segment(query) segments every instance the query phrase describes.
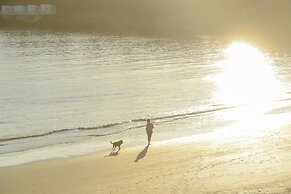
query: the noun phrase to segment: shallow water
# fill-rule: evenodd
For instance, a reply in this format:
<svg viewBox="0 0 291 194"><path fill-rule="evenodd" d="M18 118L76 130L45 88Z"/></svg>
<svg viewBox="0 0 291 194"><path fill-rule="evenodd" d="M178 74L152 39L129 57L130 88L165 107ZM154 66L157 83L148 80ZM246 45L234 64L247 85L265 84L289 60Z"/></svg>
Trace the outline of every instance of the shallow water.
<svg viewBox="0 0 291 194"><path fill-rule="evenodd" d="M259 50L254 44L245 51L246 55L241 58L232 58L237 53L225 53L228 47L241 54L241 50L236 51L235 43L212 37L202 36L190 41L137 37L114 36L85 33L61 33L37 31L0 31L0 105L1 109L0 120L0 165L16 164L27 161L23 158L32 158L30 161L90 152L107 149L109 140L118 140L123 137L126 147L145 144L144 129L146 118L153 119L155 126L155 141L168 140L176 137L208 132L242 119L247 119L251 112L253 116L273 111L290 112L290 104L291 56L287 49ZM234 65L242 61L253 66L243 65L245 69L237 69ZM254 54L254 60L243 61L245 58L252 58ZM235 112L244 108L244 114ZM257 59L263 56L263 60Z"/></svg>

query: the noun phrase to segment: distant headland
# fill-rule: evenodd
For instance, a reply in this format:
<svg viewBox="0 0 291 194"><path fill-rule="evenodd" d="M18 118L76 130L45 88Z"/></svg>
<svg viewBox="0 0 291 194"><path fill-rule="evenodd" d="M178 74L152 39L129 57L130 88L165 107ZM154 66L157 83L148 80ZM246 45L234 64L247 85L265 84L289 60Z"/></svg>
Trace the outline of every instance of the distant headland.
<svg viewBox="0 0 291 194"><path fill-rule="evenodd" d="M154 35L178 35L183 36L200 34L207 35L235 35L269 39L282 39L284 42L291 32L290 22L291 14L291 0L279 0L275 2L272 0L221 0L217 1L209 0L85 0L81 1L77 0L64 1L56 0L3 0L0 2L1 10L0 29L7 28L31 28L55 30L68 31L89 31L110 33ZM14 17L7 15L13 6ZM31 16L33 12L38 12L41 14L36 14L39 18Z"/></svg>

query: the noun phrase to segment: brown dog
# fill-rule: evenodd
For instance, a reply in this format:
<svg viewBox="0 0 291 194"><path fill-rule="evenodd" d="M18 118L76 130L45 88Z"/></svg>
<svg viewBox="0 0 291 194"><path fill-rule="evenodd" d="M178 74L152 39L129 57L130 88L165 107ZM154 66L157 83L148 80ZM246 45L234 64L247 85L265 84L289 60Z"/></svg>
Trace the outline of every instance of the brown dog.
<svg viewBox="0 0 291 194"><path fill-rule="evenodd" d="M120 141L115 142L111 142L110 140L110 142L112 145L113 143L112 152L117 148L115 147L119 147L119 150L117 152L121 151L120 150L120 147L122 143L123 145L123 141L121 139Z"/></svg>

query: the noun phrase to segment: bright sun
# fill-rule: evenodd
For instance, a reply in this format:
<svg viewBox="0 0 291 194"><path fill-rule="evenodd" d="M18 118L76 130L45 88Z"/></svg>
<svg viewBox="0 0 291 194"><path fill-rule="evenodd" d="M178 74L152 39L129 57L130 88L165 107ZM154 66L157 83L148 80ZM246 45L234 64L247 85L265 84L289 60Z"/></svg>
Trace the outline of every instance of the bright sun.
<svg viewBox="0 0 291 194"><path fill-rule="evenodd" d="M242 42L235 42L230 45L224 50L225 60L220 64L223 68L223 73L218 76L216 80L215 80L218 86L218 91L216 94L219 100L224 103L236 105L241 104L249 104L273 101L273 100L282 98L283 93L283 89L280 84L278 80L274 77L274 70L272 65L272 61L263 53L258 49L246 43Z"/></svg>

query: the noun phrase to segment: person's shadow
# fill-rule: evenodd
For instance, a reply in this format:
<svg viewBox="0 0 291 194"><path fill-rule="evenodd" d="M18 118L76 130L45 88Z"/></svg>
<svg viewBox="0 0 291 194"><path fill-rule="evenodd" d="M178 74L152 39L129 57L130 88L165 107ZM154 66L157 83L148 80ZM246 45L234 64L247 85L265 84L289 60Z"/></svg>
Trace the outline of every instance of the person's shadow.
<svg viewBox="0 0 291 194"><path fill-rule="evenodd" d="M146 156L149 146L147 146L139 153L134 162L138 162L138 161Z"/></svg>

